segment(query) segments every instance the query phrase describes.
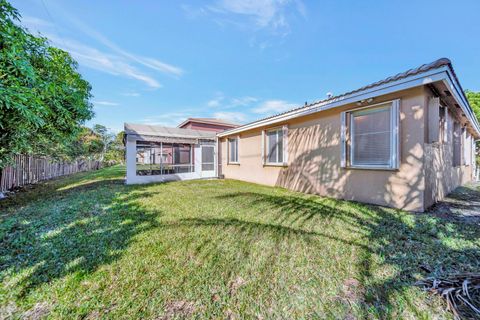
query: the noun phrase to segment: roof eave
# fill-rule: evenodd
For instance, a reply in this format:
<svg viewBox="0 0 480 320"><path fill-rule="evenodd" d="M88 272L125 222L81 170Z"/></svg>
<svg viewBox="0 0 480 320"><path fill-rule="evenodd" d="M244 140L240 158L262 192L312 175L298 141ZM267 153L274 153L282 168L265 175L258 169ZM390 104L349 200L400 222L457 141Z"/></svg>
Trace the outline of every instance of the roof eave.
<svg viewBox="0 0 480 320"><path fill-rule="evenodd" d="M324 102L315 103L304 108L297 109L269 118L253 122L234 129L227 130L216 135L222 137L261 127L267 126L284 121L314 113L343 106L347 104L403 90L409 89L420 86L439 81L447 81L450 88L454 88L454 96L472 124L478 136L480 136L480 127L474 116L468 103L461 93L460 85L452 73L450 66L445 65L438 68L427 71L423 73L414 75L378 86L359 91L331 100Z"/></svg>

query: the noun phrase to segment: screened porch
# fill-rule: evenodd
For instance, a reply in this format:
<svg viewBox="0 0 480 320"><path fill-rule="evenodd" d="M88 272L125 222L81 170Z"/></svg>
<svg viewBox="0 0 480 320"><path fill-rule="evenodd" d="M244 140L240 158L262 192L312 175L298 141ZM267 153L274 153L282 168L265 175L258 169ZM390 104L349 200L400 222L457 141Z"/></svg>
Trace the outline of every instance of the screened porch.
<svg viewBox="0 0 480 320"><path fill-rule="evenodd" d="M136 175L159 175L185 173L194 172L194 154L193 149L194 145L190 144L170 143L143 141L137 141L136 148Z"/></svg>
<svg viewBox="0 0 480 320"><path fill-rule="evenodd" d="M215 133L189 129L129 124L125 124L127 159L127 183L140 183L173 180L181 180L217 177L216 142Z"/></svg>

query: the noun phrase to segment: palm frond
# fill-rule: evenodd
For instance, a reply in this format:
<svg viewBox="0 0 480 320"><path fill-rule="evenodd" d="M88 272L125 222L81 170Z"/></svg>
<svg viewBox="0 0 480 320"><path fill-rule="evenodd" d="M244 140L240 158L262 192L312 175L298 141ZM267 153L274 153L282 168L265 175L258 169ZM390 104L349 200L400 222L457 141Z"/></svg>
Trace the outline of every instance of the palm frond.
<svg viewBox="0 0 480 320"><path fill-rule="evenodd" d="M480 319L480 274L470 273L466 273L464 274L459 274L446 277L435 277L427 278L416 283L419 287L420 286L425 290L438 295L445 299L449 310L454 314L455 319Z"/></svg>

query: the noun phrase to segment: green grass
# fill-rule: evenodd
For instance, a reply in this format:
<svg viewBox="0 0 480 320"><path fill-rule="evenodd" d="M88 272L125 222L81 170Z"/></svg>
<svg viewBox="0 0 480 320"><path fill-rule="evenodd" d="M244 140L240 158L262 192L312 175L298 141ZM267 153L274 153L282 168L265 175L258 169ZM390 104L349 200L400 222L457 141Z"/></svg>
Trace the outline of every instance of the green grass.
<svg viewBox="0 0 480 320"><path fill-rule="evenodd" d="M95 172L79 174L41 184L0 202L0 318L42 315L52 318L229 318L421 318L450 317L440 300L413 286L416 280L428 275L480 269L480 228L478 224L463 222L457 219L437 218L430 214L412 215L405 212L291 192L286 190L230 180L208 180L132 186L123 185L124 168L117 166Z"/></svg>

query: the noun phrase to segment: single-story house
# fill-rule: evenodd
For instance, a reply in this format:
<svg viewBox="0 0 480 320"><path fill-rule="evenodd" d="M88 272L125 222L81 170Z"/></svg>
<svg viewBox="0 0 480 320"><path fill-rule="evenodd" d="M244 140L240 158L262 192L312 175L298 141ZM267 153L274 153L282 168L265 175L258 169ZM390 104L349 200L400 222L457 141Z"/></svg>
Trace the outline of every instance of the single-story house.
<svg viewBox="0 0 480 320"><path fill-rule="evenodd" d="M302 192L387 206L414 211L423 211L458 186L474 179L475 165L475 140L480 139L480 126L468 102L450 61L444 58L407 71L344 94L334 96L273 116L220 132L206 138L205 132L176 128L178 130L189 130L191 147L196 150L189 163L196 177L202 177L203 142L212 147L214 170L212 176L283 187ZM137 135L132 125L126 125L127 141L127 182L148 182L135 172L136 151L153 138L163 142L165 138L163 132L151 132L156 129ZM178 138L188 133L177 132ZM199 172L195 172L198 163Z"/></svg>

